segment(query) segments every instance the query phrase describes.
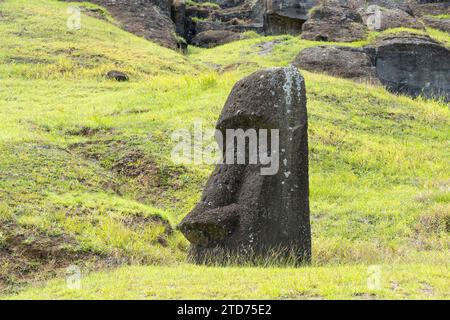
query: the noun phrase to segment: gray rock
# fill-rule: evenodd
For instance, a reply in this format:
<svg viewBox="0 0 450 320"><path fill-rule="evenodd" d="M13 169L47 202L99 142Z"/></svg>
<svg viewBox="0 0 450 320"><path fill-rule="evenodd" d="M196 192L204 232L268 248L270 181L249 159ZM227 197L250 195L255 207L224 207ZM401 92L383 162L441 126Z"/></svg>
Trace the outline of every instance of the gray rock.
<svg viewBox="0 0 450 320"><path fill-rule="evenodd" d="M377 57L376 64L378 77L383 85L387 87L390 91L415 96L422 94L427 97L444 97L448 102L450 98L450 50L446 48L439 43L426 36L398 36L387 37L378 43L377 48Z"/></svg>
<svg viewBox="0 0 450 320"><path fill-rule="evenodd" d="M304 49L293 61L293 65L301 69L314 72L325 73L334 76L351 79L360 82L364 82L379 83L374 63L369 51L362 48L341 47L327 46L321 46Z"/></svg>
<svg viewBox="0 0 450 320"><path fill-rule="evenodd" d="M271 155L279 155L279 170L273 175L261 175L262 164L218 164L206 185L201 200L179 225L181 231L191 243L190 258L197 263L224 263L228 261L243 262L256 262L274 257L274 251L279 259L294 258L297 263L306 263L310 261L311 253L311 238L309 210L308 153L306 97L304 80L294 67L288 67L259 71L236 83L222 111L216 127L226 136L226 129L279 129L279 152Z"/></svg>
<svg viewBox="0 0 450 320"><path fill-rule="evenodd" d="M114 70L110 70L106 75L107 78L113 80L115 80L120 82L127 81L129 80L129 76L125 73L120 71Z"/></svg>

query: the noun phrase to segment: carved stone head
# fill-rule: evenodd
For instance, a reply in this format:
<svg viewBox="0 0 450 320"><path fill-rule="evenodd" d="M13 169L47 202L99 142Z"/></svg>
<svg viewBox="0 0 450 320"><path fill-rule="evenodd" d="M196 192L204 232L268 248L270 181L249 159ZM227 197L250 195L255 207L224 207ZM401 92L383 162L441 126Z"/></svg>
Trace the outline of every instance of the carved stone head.
<svg viewBox="0 0 450 320"><path fill-rule="evenodd" d="M198 263L224 261L233 256L236 262L263 258L269 255L294 255L298 262L309 262L311 247L309 214L307 120L306 100L304 79L294 67L260 70L236 83L226 102L216 126L223 136L225 141L223 145L224 163L217 165L207 183L200 201L196 206L183 220L179 226L180 230L192 244L190 254L192 259Z"/></svg>

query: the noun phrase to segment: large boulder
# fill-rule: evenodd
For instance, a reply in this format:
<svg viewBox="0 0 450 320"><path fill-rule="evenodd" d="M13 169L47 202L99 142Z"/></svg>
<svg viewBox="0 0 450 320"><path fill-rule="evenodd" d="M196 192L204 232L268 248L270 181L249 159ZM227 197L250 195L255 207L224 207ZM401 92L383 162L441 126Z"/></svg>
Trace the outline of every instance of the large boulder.
<svg viewBox="0 0 450 320"><path fill-rule="evenodd" d="M309 17L308 13L311 8L318 4L319 0L268 0L265 2L264 23L264 30L267 35L290 34L296 35L301 34L302 26Z"/></svg>
<svg viewBox="0 0 450 320"><path fill-rule="evenodd" d="M360 82L365 82L378 83L376 69L371 54L371 50L360 48L325 46L318 46L304 49L295 59L292 64L298 68L314 72L325 73L330 75L354 80Z"/></svg>
<svg viewBox="0 0 450 320"><path fill-rule="evenodd" d="M313 8L310 12L310 19L305 22L302 27L302 38L307 40L324 41L349 42L365 39L366 35L367 29L359 12L355 8L343 5L337 0L328 0L323 2L318 6Z"/></svg>
<svg viewBox="0 0 450 320"><path fill-rule="evenodd" d="M403 36L396 35L385 38L377 44L377 57L376 61L377 73L381 83L394 92L406 94L413 96L422 95L429 97L443 97L448 101L450 98L450 50L428 37L422 36Z"/></svg>
<svg viewBox="0 0 450 320"><path fill-rule="evenodd" d="M368 81L374 83L379 82L392 92L410 95L414 97L421 95L431 98L442 97L445 101L450 101L450 50L427 36L422 36L407 34L396 34L379 40L374 46L369 46L362 48L330 47L314 47L303 50L295 59L293 64L299 68L314 72L320 72L340 77L352 79L358 81Z"/></svg>
<svg viewBox="0 0 450 320"><path fill-rule="evenodd" d="M291 258L298 263L310 262L311 250L311 236L309 214L308 150L306 96L304 80L294 67L259 71L236 83L226 102L216 126L227 142L224 152L226 162L217 166L206 185L201 200L179 225L181 231L191 243L190 258L197 263L256 262L277 257L281 259ZM264 144L260 139L256 150L247 142L239 149L235 133L246 142L245 135L249 133L253 128L256 136L259 132L259 140L263 135L263 129L270 134L270 144ZM271 150L272 163L266 162L267 150ZM259 154L258 161L250 162L251 155ZM235 160L241 156L246 160L238 165ZM241 135L236 133L241 129Z"/></svg>

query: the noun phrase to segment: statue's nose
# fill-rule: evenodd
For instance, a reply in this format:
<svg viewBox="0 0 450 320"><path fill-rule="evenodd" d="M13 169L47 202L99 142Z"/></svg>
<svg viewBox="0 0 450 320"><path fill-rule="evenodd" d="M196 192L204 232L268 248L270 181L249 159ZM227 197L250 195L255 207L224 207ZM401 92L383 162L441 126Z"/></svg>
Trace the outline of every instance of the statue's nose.
<svg viewBox="0 0 450 320"><path fill-rule="evenodd" d="M185 217L179 225L179 229L190 242L196 245L203 246L207 246L212 243L224 240L228 237L235 231L239 221L239 216L235 214L223 214L227 211L224 207L205 211L197 211L195 210Z"/></svg>

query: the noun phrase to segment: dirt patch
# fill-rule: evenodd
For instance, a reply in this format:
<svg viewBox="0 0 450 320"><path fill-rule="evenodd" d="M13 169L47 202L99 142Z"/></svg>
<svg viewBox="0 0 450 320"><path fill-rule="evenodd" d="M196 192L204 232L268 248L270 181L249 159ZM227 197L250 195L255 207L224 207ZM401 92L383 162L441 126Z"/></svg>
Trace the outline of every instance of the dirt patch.
<svg viewBox="0 0 450 320"><path fill-rule="evenodd" d="M109 58L103 55L93 54L78 54L76 55L71 55L70 58L77 66L85 68L90 68L92 69L97 67L103 64L117 63L117 61L109 59Z"/></svg>
<svg viewBox="0 0 450 320"><path fill-rule="evenodd" d="M450 213L446 211L443 206L442 210L438 210L427 213L419 217L418 222L417 228L419 232L423 232L427 234L438 234L442 232L450 232Z"/></svg>
<svg viewBox="0 0 450 320"><path fill-rule="evenodd" d="M22 64L49 64L50 62L48 60L39 58L23 57L10 57L8 58L7 59L7 63Z"/></svg>
<svg viewBox="0 0 450 320"><path fill-rule="evenodd" d="M356 293L352 295L355 299L368 300L375 300L377 299L377 295L372 293Z"/></svg>
<svg viewBox="0 0 450 320"><path fill-rule="evenodd" d="M133 150L128 152L119 159L114 161L112 165L111 170L114 174L132 179L141 187L146 190L142 190L144 194L149 188L158 188L160 185L159 169L154 161L146 156L142 151Z"/></svg>
<svg viewBox="0 0 450 320"><path fill-rule="evenodd" d="M111 168L113 172L129 177L135 178L147 175L147 176L154 175L158 172L157 167L154 161L145 156L144 152L137 150L132 150L117 161Z"/></svg>
<svg viewBox="0 0 450 320"><path fill-rule="evenodd" d="M177 188L177 183L172 182L185 171L180 168L176 169L159 167L153 159L140 150L130 150L112 165L111 172L124 176L135 179L139 184L145 187L156 187L165 190L169 188Z"/></svg>
<svg viewBox="0 0 450 320"><path fill-rule="evenodd" d="M88 159L99 163L104 168L111 171L115 178L120 179L120 191L116 187L113 191L120 195L131 189L135 191L136 201L146 202L149 197L159 197L169 190L176 190L182 187L183 182L180 176L186 172L185 166L162 165L156 162L155 158L139 149L131 145L127 141L106 139L104 140L93 140L85 142L73 144L68 149L73 153L77 153Z"/></svg>
<svg viewBox="0 0 450 320"><path fill-rule="evenodd" d="M324 300L324 297L320 295L314 293L306 292L293 292L285 295L280 296L280 299L285 300Z"/></svg>
<svg viewBox="0 0 450 320"><path fill-rule="evenodd" d="M114 133L114 129L110 128L94 128L86 126L83 126L78 128L66 131L66 134L74 136L80 136L89 137L101 134L109 134Z"/></svg>
<svg viewBox="0 0 450 320"><path fill-rule="evenodd" d="M102 257L91 252L82 251L77 249L77 244L74 239L66 235L51 235L33 228L26 228L11 222L1 222L0 227L0 294L13 292L23 285L32 280L47 278L61 273L61 269L73 265L83 265L89 261L95 263L99 261Z"/></svg>
<svg viewBox="0 0 450 320"><path fill-rule="evenodd" d="M126 217L122 220L125 226L129 227L131 229L135 229L142 228L142 226L149 225L160 224L165 227L168 234L172 234L173 230L171 226L168 222L167 220L162 217L157 215L149 216L136 215L132 215Z"/></svg>
<svg viewBox="0 0 450 320"><path fill-rule="evenodd" d="M104 140L92 140L84 142L79 143L75 143L69 146L69 149L73 152L80 153L84 157L90 160L99 161L107 158L112 157L126 148L126 142L119 140L106 139Z"/></svg>
<svg viewBox="0 0 450 320"><path fill-rule="evenodd" d="M110 114L110 116L126 115L133 114L137 114L135 115L142 114L150 112L150 109L131 109L129 110L117 111Z"/></svg>
<svg viewBox="0 0 450 320"><path fill-rule="evenodd" d="M7 16L4 12L0 11L0 20L2 20L7 17ZM0 4L2 1L3 0L0 0Z"/></svg>

